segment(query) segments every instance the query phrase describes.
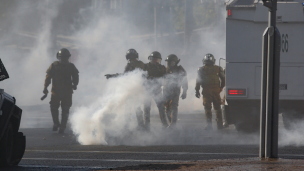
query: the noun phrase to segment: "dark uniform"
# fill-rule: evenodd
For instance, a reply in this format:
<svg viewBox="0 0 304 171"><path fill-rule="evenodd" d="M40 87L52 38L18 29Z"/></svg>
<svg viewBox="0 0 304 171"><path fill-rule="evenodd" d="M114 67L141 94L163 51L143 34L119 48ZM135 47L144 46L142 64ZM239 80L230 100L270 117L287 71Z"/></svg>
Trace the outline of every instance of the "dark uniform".
<svg viewBox="0 0 304 171"><path fill-rule="evenodd" d="M50 104L51 111L54 124L53 131L57 131L58 127L60 127L60 132L63 133L66 127L66 126L68 119L69 114L69 110L72 105L72 99L73 89L76 90L76 88L79 82L79 77L78 73L79 73L77 69L73 63L67 62L55 61L57 62L52 63L50 67L48 69L46 73L47 73L45 80L45 85L44 83L45 88L44 93L46 89L47 92L47 87L52 83L52 88L51 92L52 92ZM61 124L59 121L59 112L58 110L61 105L62 111L62 115ZM63 52L63 49L60 51L59 52Z"/></svg>
<svg viewBox="0 0 304 171"><path fill-rule="evenodd" d="M124 73L131 72L135 70L135 69L139 69L145 71L145 65L142 61L138 60L137 61L138 56L137 52L133 49L132 50L130 49L127 53L127 55L126 56L129 61L125 68ZM136 114L138 125L141 128L145 127L144 126L143 112L139 104L136 108ZM132 53L133 55L133 53L135 54L135 58L131 58L133 57L130 55L128 55Z"/></svg>
<svg viewBox="0 0 304 171"><path fill-rule="evenodd" d="M124 70L124 73L126 73L134 71L135 69L139 69L145 71L145 65L142 61L138 60L138 54L136 50L134 49L129 49L126 54L126 58L128 61L128 62ZM135 104L138 106L135 106L136 110L136 115L138 123L139 129L145 128L144 127L143 111L141 109L140 104ZM104 75L108 78L107 79L119 76L124 74L120 74L116 73L118 74L110 74Z"/></svg>
<svg viewBox="0 0 304 171"><path fill-rule="evenodd" d="M176 124L178 111L179 98L181 90L181 86L183 90L182 100L186 98L186 93L188 89L187 73L186 72L182 66L177 66L177 65L179 61L177 57L178 56L171 54L173 55L169 55L166 61L170 63L170 62L174 62L172 67L168 64L167 63L166 74L163 84L163 91L165 102L165 108L166 114L170 123L170 125L172 125Z"/></svg>
<svg viewBox="0 0 304 171"><path fill-rule="evenodd" d="M145 69L145 65L142 61L138 60L133 60L135 61L130 61L126 66L124 72L125 73L133 71L136 69L140 69L144 71Z"/></svg>
<svg viewBox="0 0 304 171"><path fill-rule="evenodd" d="M164 102L162 92L161 85L162 87L162 79L165 74L166 74L166 70L165 66L160 64L160 62L154 62L158 60L161 61L161 57L160 53L155 51L156 52L152 52L152 53L149 57L150 62L146 64L147 77L147 81L145 83L145 87L149 94L149 96L145 99L144 106L144 123L147 129L149 130L150 126L150 119L151 101L152 97L154 99L159 111L160 118L162 123L164 127L167 127L168 125L165 114Z"/></svg>
<svg viewBox="0 0 304 171"><path fill-rule="evenodd" d="M211 124L212 116L212 111L211 113L212 105L213 102L213 106L216 113L217 123L218 129L222 129L223 127L222 117L221 104L220 92L221 92L225 85L225 76L222 67L214 65L215 60L213 56L213 55L210 57L211 54L207 54L205 58L207 57L207 59L204 59L204 66L199 68L197 78L196 85L195 89L198 94L201 86L203 89L202 93L203 97L203 105L204 105L207 122L207 124L208 124L206 128L212 128ZM208 58L213 58L214 62L210 63L208 63ZM197 97L199 96L201 95L197 95Z"/></svg>

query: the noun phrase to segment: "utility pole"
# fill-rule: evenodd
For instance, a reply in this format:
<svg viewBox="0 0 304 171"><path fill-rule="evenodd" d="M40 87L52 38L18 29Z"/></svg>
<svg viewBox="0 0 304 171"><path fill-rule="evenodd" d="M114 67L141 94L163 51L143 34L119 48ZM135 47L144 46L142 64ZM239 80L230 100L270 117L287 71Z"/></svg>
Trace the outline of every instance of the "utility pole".
<svg viewBox="0 0 304 171"><path fill-rule="evenodd" d="M154 7L153 11L154 9L154 49L157 49L158 47L158 40L157 36L158 32L158 26L159 28L158 23L158 14L159 10L158 12L159 2L156 0L153 1Z"/></svg>
<svg viewBox="0 0 304 171"><path fill-rule="evenodd" d="M189 50L190 42L191 35L193 30L193 0L186 0L184 1L185 5L185 19L184 36L184 50L185 54L187 54Z"/></svg>
<svg viewBox="0 0 304 171"><path fill-rule="evenodd" d="M276 26L276 22L277 0L263 0L263 5L269 9L269 19L268 26L264 32L263 37L262 63L261 92L260 124L260 139L259 158L278 158L278 127L279 89L280 67L280 60L281 38L280 33Z"/></svg>

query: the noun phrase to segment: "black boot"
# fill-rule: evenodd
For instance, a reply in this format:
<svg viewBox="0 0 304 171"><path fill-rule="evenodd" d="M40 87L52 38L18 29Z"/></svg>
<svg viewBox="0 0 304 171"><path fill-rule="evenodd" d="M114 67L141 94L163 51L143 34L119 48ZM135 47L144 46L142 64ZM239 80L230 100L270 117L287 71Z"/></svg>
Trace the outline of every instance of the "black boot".
<svg viewBox="0 0 304 171"><path fill-rule="evenodd" d="M212 123L211 119L207 119L207 124L204 129L204 130L208 131L213 130Z"/></svg>
<svg viewBox="0 0 304 171"><path fill-rule="evenodd" d="M160 118L163 126L165 128L167 128L169 125L167 121L167 117L165 112L165 108L163 106L159 106L158 104Z"/></svg>
<svg viewBox="0 0 304 171"><path fill-rule="evenodd" d="M69 114L69 108L67 108L63 107L62 110L62 116L61 123L59 131L59 133L64 133L65 129L66 129L66 125L68 120Z"/></svg>
<svg viewBox="0 0 304 171"><path fill-rule="evenodd" d="M209 130L213 130L212 123L212 111L210 110L205 109L206 121L207 119L207 124L204 129L204 130L209 131Z"/></svg>
<svg viewBox="0 0 304 171"><path fill-rule="evenodd" d="M60 126L59 117L59 112L57 108L51 107L51 111L53 122L53 131L57 131Z"/></svg>
<svg viewBox="0 0 304 171"><path fill-rule="evenodd" d="M217 120L216 118L217 122L217 129L219 130L223 129L223 123L222 116L222 112L223 111L219 110L214 111L216 112L216 114Z"/></svg>

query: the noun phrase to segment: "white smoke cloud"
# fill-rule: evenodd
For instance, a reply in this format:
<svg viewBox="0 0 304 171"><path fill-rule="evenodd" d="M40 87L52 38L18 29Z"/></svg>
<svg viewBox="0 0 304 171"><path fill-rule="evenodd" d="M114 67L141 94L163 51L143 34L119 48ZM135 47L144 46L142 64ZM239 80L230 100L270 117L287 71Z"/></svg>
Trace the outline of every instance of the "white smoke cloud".
<svg viewBox="0 0 304 171"><path fill-rule="evenodd" d="M143 102L145 92L143 88L143 83L142 72L138 71L135 71L119 77L110 79L104 89L101 96L93 103L87 106L80 107L79 106L71 116L70 120L73 132L77 135L79 142L84 145L97 144L107 144L105 137L105 133L110 133L114 136L120 137L129 129L135 129L136 124L131 125L132 121L136 120L135 115L135 107Z"/></svg>
<svg viewBox="0 0 304 171"><path fill-rule="evenodd" d="M284 121L287 126L288 127L279 127L279 146L303 146L304 144L304 136L303 138L304 132L304 123L302 115L302 113L300 113L294 110L284 111L287 113L283 113L279 118L280 119L283 121L285 115L290 116L284 119L286 120ZM282 124L284 123L282 122L281 122Z"/></svg>
<svg viewBox="0 0 304 171"><path fill-rule="evenodd" d="M11 78L2 82L1 83L2 88L11 95L15 96L17 100L17 104L22 106L39 104L39 99L42 93L43 87L43 81L46 73L45 72L47 68L51 63L52 59L48 53L48 49L50 45L50 33L52 21L57 15L59 2L54 2L46 8L45 2L40 1L34 4L26 1L17 3L18 6L16 10L15 16L8 16L8 18L14 21L14 29L7 31L7 33L0 42L5 46L0 47L1 53L1 58ZM21 30L28 22L32 22L34 23L31 27L35 34ZM24 9L30 6L36 10L32 13ZM11 43L7 40L13 40Z"/></svg>

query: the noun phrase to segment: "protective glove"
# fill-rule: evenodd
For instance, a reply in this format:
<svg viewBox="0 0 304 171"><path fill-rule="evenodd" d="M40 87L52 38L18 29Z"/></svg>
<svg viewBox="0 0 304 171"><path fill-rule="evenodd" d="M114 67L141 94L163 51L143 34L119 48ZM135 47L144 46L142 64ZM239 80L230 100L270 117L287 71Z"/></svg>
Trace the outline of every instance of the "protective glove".
<svg viewBox="0 0 304 171"><path fill-rule="evenodd" d="M46 87L45 87L43 91L44 94L48 94L48 91Z"/></svg>
<svg viewBox="0 0 304 171"><path fill-rule="evenodd" d="M187 95L187 92L185 91L183 91L183 93L181 97L182 99L186 99Z"/></svg>
<svg viewBox="0 0 304 171"><path fill-rule="evenodd" d="M106 76L106 79L108 79L112 77L112 76L113 75L109 74L104 75Z"/></svg>
<svg viewBox="0 0 304 171"><path fill-rule="evenodd" d="M118 73L114 74L107 74L105 75L107 79L115 77L119 75Z"/></svg>
<svg viewBox="0 0 304 171"><path fill-rule="evenodd" d="M73 85L72 89L73 87L73 90L77 90L77 85Z"/></svg>
<svg viewBox="0 0 304 171"><path fill-rule="evenodd" d="M196 91L195 97L196 96L197 98L201 98L199 97L201 96L199 91Z"/></svg>

